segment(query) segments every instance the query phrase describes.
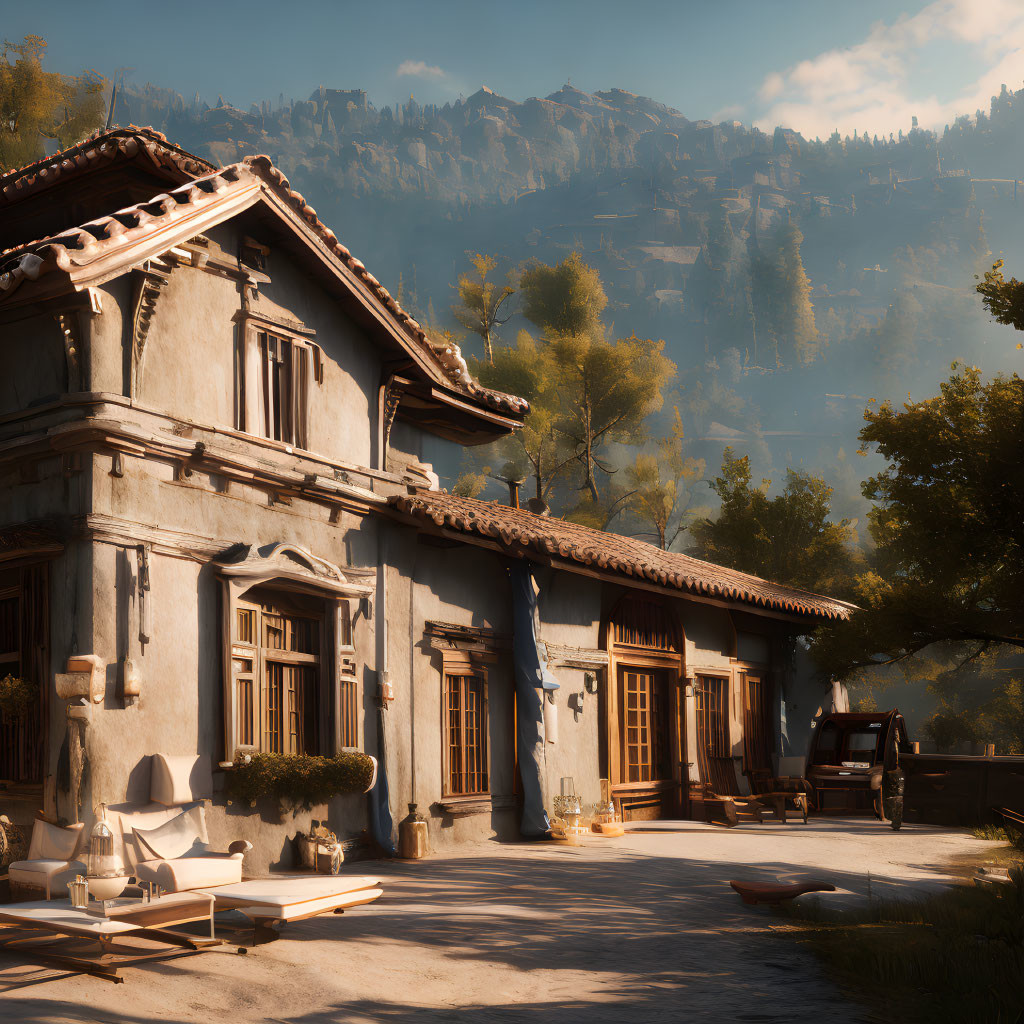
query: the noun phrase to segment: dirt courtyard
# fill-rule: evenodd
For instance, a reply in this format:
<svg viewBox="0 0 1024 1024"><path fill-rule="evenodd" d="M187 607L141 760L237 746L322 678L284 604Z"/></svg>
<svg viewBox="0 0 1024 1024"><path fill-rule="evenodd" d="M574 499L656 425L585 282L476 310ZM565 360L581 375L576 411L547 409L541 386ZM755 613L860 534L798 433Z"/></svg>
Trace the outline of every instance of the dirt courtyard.
<svg viewBox="0 0 1024 1024"><path fill-rule="evenodd" d="M910 825L897 833L871 819L713 829L691 823L659 823L616 840L594 837L578 847L486 843L420 862L363 862L346 866L350 872L380 874L386 895L370 907L288 925L281 940L237 955L232 948L124 969L125 985L58 973L5 958L0 961L0 1021L45 1024L68 1021L137 1024L150 1021L315 1024L331 1021L433 1024L437 1022L576 1022L719 1021L844 1024L867 1020L863 1010L846 1003L806 948L772 931L773 912L744 906L726 883L730 878L825 878L841 891L821 898L847 901L872 895L910 894L948 881L950 859L993 846L962 832Z"/></svg>

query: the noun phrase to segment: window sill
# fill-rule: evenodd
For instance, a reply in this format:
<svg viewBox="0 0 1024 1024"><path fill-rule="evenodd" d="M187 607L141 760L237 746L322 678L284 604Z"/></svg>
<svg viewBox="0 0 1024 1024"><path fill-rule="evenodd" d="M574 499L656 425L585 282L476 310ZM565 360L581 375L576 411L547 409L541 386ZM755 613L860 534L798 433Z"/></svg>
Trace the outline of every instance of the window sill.
<svg viewBox="0 0 1024 1024"><path fill-rule="evenodd" d="M514 806L514 797L482 795L459 797L444 797L439 800L436 805L444 814L454 817L460 817L491 812L510 808Z"/></svg>

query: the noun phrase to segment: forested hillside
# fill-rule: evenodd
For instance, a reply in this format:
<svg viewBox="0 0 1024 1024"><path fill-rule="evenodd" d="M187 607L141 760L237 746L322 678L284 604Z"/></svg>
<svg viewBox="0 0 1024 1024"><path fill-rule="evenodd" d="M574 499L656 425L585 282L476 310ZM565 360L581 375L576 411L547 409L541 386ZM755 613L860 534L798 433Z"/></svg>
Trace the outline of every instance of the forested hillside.
<svg viewBox="0 0 1024 1024"><path fill-rule="evenodd" d="M850 465L866 400L933 390L955 356L970 359L990 337L989 369L1013 364L1004 333L988 331L973 289L974 277L1002 251L1015 262L1024 197L1015 180L1024 155L1024 93L1001 92L987 112L961 117L939 135L913 127L898 136L805 140L792 125L769 134L739 124L692 120L655 101L618 90L589 94L568 86L547 98L516 102L484 89L456 104L375 108L364 92L321 88L305 100L262 100L242 110L221 100L215 107L155 87L128 87L118 95L116 122L150 124L217 163L266 151L353 249L429 325L454 328L452 287L475 251L496 255L500 273L532 258L553 264L575 249L599 272L610 300L605 316L609 330L661 338L680 371L665 416L678 404L687 436L714 467L725 444L751 456L757 473L780 478L789 464L820 470L836 485L838 512L855 515L861 503L857 483L868 467ZM515 339L515 318L502 336Z"/></svg>

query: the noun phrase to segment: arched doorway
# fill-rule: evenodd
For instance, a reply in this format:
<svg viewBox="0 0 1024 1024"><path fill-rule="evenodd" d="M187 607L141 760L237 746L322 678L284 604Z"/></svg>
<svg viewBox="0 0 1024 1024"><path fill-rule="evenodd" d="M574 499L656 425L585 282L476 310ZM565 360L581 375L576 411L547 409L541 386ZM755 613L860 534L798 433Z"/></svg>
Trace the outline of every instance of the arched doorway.
<svg viewBox="0 0 1024 1024"><path fill-rule="evenodd" d="M624 821L678 817L686 815L686 770L683 683L683 632L671 607L653 597L628 595L618 603L607 624L606 642L610 657L606 710L608 772L612 796Z"/></svg>

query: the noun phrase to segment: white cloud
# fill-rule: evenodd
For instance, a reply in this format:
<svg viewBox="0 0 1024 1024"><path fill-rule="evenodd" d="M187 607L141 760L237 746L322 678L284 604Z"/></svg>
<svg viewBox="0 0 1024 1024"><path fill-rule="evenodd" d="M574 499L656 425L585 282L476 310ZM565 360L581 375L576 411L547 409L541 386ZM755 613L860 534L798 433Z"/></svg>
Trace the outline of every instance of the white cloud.
<svg viewBox="0 0 1024 1024"><path fill-rule="evenodd" d="M862 42L846 48L829 50L780 72L769 73L759 89L760 111L754 122L768 131L780 124L810 137L826 137L837 129L843 136L859 130L881 135L908 129L915 115L922 127L939 129L959 115L988 108L990 97L998 92L1003 82L1010 88L1020 87L1024 78L1024 4L1019 0L937 0L914 15L875 24ZM964 68L980 63L987 69L972 80L955 84L955 95L936 95L936 90L915 89L915 62L929 58L929 47L942 55L949 82L956 83L957 58L949 54L960 54Z"/></svg>
<svg viewBox="0 0 1024 1024"><path fill-rule="evenodd" d="M405 60L398 67L395 74L399 77L413 77L438 80L446 77L446 73L441 67L434 65L428 65L424 60Z"/></svg>

